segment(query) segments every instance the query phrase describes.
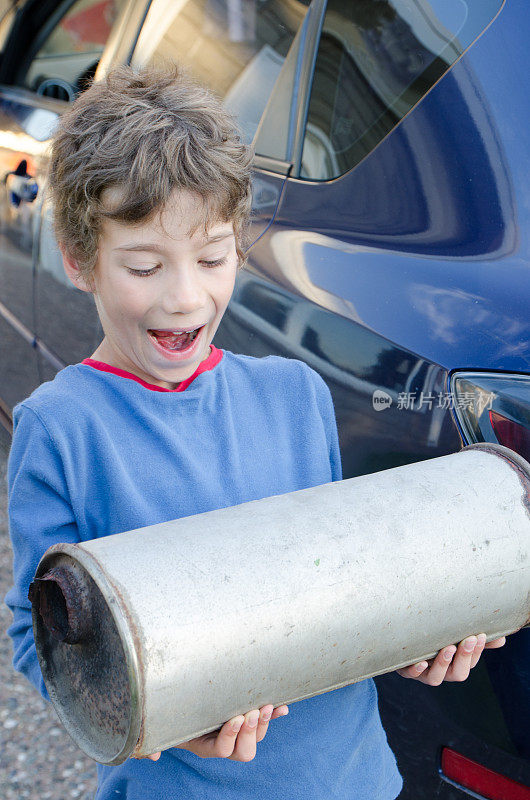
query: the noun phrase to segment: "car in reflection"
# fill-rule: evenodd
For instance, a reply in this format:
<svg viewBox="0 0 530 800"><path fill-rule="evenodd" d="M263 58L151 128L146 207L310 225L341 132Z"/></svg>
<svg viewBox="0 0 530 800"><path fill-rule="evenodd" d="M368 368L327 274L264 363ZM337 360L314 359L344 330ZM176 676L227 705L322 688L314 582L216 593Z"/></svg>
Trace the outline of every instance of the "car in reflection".
<svg viewBox="0 0 530 800"><path fill-rule="evenodd" d="M231 304L216 337L216 345L257 356L273 353L303 359L325 378L335 401L345 478L451 453L474 441L500 442L530 459L530 172L528 11L525 0L78 0L3 0L0 10L0 420L9 431L13 406L65 365L77 362L94 352L101 335L93 301L66 281L54 236L45 182L48 139L59 117L92 77L101 78L112 64L178 61L220 97L237 118L245 139L254 144L254 200L248 266L240 275ZM530 798L530 640L526 629L509 638L504 649L487 653L465 683L426 687L391 674L377 679L382 717L405 781L402 798L455 800L466 795L502 800Z"/></svg>

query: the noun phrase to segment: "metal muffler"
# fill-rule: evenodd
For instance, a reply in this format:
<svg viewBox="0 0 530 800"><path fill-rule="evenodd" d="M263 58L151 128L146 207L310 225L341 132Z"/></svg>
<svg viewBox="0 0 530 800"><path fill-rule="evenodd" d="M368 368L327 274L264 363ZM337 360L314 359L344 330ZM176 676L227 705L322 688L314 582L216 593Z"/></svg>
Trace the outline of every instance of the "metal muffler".
<svg viewBox="0 0 530 800"><path fill-rule="evenodd" d="M77 544L56 544L43 556L30 589L37 651L46 686L61 721L78 746L101 764L119 764L131 755L147 755L216 729L231 717L268 703L290 703L434 656L440 648L482 631L491 639L530 624L530 467L524 459L501 445L481 444L451 455Z"/></svg>

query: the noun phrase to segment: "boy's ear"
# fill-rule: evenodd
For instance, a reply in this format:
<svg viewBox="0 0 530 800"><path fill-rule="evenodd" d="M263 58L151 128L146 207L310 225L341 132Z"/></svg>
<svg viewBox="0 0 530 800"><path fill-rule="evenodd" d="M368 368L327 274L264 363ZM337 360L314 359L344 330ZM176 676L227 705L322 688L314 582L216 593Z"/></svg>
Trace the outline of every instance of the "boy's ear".
<svg viewBox="0 0 530 800"><path fill-rule="evenodd" d="M92 293L93 289L80 270L77 263L62 244L59 244L59 248L61 253L64 269L67 276L75 287L82 291Z"/></svg>

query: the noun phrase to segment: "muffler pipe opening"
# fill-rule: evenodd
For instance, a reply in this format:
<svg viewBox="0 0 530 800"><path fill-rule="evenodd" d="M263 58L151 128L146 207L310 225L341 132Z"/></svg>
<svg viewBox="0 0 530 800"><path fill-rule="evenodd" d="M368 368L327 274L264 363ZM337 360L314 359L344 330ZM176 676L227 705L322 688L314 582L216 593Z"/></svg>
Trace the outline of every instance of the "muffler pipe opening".
<svg viewBox="0 0 530 800"><path fill-rule="evenodd" d="M41 578L34 580L30 586L28 597L36 611L40 616L45 627L56 640L70 644L74 644L88 638L91 633L92 616L86 600L86 592L73 570L66 567L58 567L51 570Z"/></svg>

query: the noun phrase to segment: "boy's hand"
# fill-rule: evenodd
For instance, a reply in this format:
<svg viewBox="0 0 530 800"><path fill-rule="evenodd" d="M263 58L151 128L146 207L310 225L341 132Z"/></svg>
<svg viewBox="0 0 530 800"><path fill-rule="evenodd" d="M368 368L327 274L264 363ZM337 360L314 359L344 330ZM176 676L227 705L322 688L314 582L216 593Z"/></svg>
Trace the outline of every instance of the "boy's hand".
<svg viewBox="0 0 530 800"><path fill-rule="evenodd" d="M498 648L503 646L506 640L504 636L486 643L486 634L480 634L476 636L467 637L457 647L453 645L443 648L434 659L417 663L406 668L396 670L401 676L418 680L428 685L437 686L444 681L463 681L467 679L470 671L478 662L482 653L485 648Z"/></svg>
<svg viewBox="0 0 530 800"><path fill-rule="evenodd" d="M265 705L259 711L255 709L244 715L239 715L225 723L220 729L180 744L177 748L187 750L202 758L227 758L238 761L247 762L251 761L256 755L256 745L265 737L270 720L286 715L289 708L285 705L275 708L271 705ZM147 758L155 761L160 758L161 752L150 754Z"/></svg>

